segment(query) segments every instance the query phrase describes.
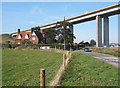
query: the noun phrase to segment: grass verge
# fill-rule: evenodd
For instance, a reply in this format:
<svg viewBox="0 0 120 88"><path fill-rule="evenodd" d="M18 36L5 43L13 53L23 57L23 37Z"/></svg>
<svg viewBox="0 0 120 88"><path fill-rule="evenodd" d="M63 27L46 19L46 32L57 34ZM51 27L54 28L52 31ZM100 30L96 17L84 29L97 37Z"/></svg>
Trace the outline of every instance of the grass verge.
<svg viewBox="0 0 120 88"><path fill-rule="evenodd" d="M94 50L92 51L105 54L114 55L112 56L120 57L120 52L106 52Z"/></svg>
<svg viewBox="0 0 120 88"><path fill-rule="evenodd" d="M92 51L100 53L112 55L118 57L120 57L120 47L91 47L89 48L93 50Z"/></svg>
<svg viewBox="0 0 120 88"><path fill-rule="evenodd" d="M111 65L98 60L85 54L81 54L81 53L74 52L73 54L73 58L69 64L67 69L63 75L62 74L61 80L59 85L64 86L118 86L118 69L112 66Z"/></svg>
<svg viewBox="0 0 120 88"><path fill-rule="evenodd" d="M49 83L53 78L56 73L60 67L62 63L62 54L53 52L54 51L45 51L29 50L10 50L6 49L2 51L2 70L3 68L2 73L2 85L5 86L39 86L39 74L40 68L45 68L46 72L46 84L50 84Z"/></svg>

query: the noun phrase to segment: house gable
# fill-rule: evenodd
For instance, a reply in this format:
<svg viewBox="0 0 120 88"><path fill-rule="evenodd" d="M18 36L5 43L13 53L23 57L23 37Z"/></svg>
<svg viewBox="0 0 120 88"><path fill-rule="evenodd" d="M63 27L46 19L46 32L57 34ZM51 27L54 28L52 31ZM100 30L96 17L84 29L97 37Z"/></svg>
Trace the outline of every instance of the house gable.
<svg viewBox="0 0 120 88"><path fill-rule="evenodd" d="M22 35L20 33L18 36L18 39L22 39Z"/></svg>
<svg viewBox="0 0 120 88"><path fill-rule="evenodd" d="M27 33L25 36L25 39L29 39L29 35Z"/></svg>
<svg viewBox="0 0 120 88"><path fill-rule="evenodd" d="M36 36L35 32L34 32L31 34Z"/></svg>

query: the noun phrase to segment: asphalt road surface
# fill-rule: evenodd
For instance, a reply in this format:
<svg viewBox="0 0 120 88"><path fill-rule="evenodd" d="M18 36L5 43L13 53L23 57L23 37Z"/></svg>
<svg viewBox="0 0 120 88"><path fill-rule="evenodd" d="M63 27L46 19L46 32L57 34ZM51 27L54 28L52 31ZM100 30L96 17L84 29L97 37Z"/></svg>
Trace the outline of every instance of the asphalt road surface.
<svg viewBox="0 0 120 88"><path fill-rule="evenodd" d="M94 52L86 52L83 50L76 50L76 52L83 53L93 57L100 60L112 65L115 67L119 68L120 70L120 58L116 57L111 55L98 53Z"/></svg>

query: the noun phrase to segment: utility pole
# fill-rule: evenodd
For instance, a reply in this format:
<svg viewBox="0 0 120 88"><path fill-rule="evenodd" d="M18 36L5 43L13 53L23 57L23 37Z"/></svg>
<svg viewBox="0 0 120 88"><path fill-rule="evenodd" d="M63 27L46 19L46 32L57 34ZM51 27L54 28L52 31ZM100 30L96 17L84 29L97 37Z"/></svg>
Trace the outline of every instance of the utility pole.
<svg viewBox="0 0 120 88"><path fill-rule="evenodd" d="M64 51L66 48L66 25L65 16L64 19L63 25L64 35Z"/></svg>

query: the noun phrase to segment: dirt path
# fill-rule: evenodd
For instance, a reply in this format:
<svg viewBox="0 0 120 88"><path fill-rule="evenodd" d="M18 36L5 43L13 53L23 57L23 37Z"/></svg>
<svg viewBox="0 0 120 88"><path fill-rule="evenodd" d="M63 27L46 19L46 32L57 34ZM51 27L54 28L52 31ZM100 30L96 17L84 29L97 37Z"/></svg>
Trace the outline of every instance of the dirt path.
<svg viewBox="0 0 120 88"><path fill-rule="evenodd" d="M63 63L57 73L54 78L50 83L49 86L55 87L59 85L58 84L62 75L67 67L70 59L71 59L71 55L73 55L69 52L66 53L66 58L64 58Z"/></svg>
<svg viewBox="0 0 120 88"><path fill-rule="evenodd" d="M120 64L119 66L120 62L120 58L116 57L111 55L98 53L94 52L86 52L82 50L78 50L75 52L83 53L93 57L100 60L112 65L115 67L119 68L120 70Z"/></svg>
<svg viewBox="0 0 120 88"><path fill-rule="evenodd" d="M62 65L58 71L56 75L52 81L50 82L50 86L54 86L53 87L57 86L57 85L59 82L60 78L62 75L64 71L64 66Z"/></svg>

